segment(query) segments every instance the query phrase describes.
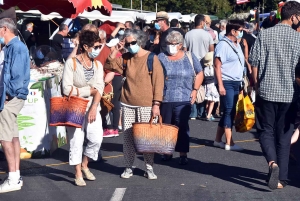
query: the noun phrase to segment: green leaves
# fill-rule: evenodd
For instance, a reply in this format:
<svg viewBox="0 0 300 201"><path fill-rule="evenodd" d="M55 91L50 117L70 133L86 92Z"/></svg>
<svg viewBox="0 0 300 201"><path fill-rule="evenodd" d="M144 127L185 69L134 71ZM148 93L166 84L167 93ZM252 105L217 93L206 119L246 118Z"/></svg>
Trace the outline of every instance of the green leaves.
<svg viewBox="0 0 300 201"><path fill-rule="evenodd" d="M37 82L33 84L32 84L30 88L31 89L37 89L41 92L41 96L43 99L44 95L44 86L43 82Z"/></svg>

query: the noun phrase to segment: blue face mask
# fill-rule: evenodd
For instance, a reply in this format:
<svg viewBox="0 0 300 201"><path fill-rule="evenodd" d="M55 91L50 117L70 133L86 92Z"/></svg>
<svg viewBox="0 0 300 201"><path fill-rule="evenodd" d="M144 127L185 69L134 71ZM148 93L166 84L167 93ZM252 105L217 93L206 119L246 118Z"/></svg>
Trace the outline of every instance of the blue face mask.
<svg viewBox="0 0 300 201"><path fill-rule="evenodd" d="M155 36L154 35L150 35L149 38L151 42L153 42L155 38Z"/></svg>
<svg viewBox="0 0 300 201"><path fill-rule="evenodd" d="M239 39L243 37L243 31L240 31L238 36L235 37L238 39Z"/></svg>
<svg viewBox="0 0 300 201"><path fill-rule="evenodd" d="M133 45L132 44L129 48L128 46L128 50L131 54L135 54L138 53L138 52L140 48L137 44Z"/></svg>
<svg viewBox="0 0 300 201"><path fill-rule="evenodd" d="M0 44L5 44L4 38L2 37L0 37Z"/></svg>
<svg viewBox="0 0 300 201"><path fill-rule="evenodd" d="M118 34L120 35L124 35L124 30L119 30Z"/></svg>
<svg viewBox="0 0 300 201"><path fill-rule="evenodd" d="M94 48L93 48L91 52L88 52L88 56L93 59L95 58L100 54L101 50L99 47L96 51Z"/></svg>
<svg viewBox="0 0 300 201"><path fill-rule="evenodd" d="M161 28L159 24L157 23L156 22L154 26L156 30L160 30Z"/></svg>

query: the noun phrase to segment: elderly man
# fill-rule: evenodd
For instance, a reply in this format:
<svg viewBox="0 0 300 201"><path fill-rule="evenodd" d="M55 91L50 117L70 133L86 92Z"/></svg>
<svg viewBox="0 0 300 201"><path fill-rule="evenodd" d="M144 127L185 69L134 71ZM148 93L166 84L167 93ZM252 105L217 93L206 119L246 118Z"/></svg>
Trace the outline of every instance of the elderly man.
<svg viewBox="0 0 300 201"><path fill-rule="evenodd" d="M169 25L169 18L168 13L164 11L161 11L156 14L156 19L155 28L157 33L155 37L154 44L156 44L158 40L158 46L155 52L157 53L166 52L167 50L166 38L169 33L173 31L173 30Z"/></svg>
<svg viewBox="0 0 300 201"><path fill-rule="evenodd" d="M220 20L220 28L221 32L219 34L219 41L223 39L226 33L226 30L227 20Z"/></svg>
<svg viewBox="0 0 300 201"><path fill-rule="evenodd" d="M23 34L24 39L29 50L30 50L30 48L36 44L36 39L34 34L33 29L34 24L33 23L29 23L26 25L26 29Z"/></svg>
<svg viewBox="0 0 300 201"><path fill-rule="evenodd" d="M217 31L213 30L210 26L211 26L211 19L209 15L204 15L205 17L205 23L204 30L208 32L212 37L216 45L218 41L217 35L218 35Z"/></svg>
<svg viewBox="0 0 300 201"><path fill-rule="evenodd" d="M54 36L52 42L52 46L56 52L58 57L58 60L61 62L63 62L63 57L62 53L63 43L64 43L63 38L67 36L69 31L69 29L67 25L66 24L62 24L59 26L59 30L57 34L55 35Z"/></svg>
<svg viewBox="0 0 300 201"><path fill-rule="evenodd" d="M281 23L278 24L259 33L251 52L249 62L252 66L253 70L253 78L257 91L255 106L256 126L262 150L267 161L269 168L268 185L270 189L274 189L283 188L287 185L289 157L292 133L294 128L293 123L296 111L295 103L297 96L296 91L295 72L300 56L300 51L299 47L300 41L300 35L290 27L294 24L295 25L300 22L300 3L294 1L290 1L283 6L281 12Z"/></svg>
<svg viewBox="0 0 300 201"><path fill-rule="evenodd" d="M8 177L0 187L0 193L4 193L12 191L20 190L23 184L23 182L20 176L20 145L17 121L17 116L22 108L27 97L28 93L28 86L30 78L30 61L28 49L26 47L21 41L19 41L15 34L17 28L12 19L8 18L4 18L0 20L0 42L5 45L5 51L3 71L0 81L0 126L1 130L0 135L0 141L2 145L8 165L8 170L9 172Z"/></svg>

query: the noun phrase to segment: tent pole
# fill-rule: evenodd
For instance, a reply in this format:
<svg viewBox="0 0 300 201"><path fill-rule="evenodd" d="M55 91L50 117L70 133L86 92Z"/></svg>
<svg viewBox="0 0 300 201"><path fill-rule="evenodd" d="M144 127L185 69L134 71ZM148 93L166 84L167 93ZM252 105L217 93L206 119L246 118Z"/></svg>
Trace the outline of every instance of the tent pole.
<svg viewBox="0 0 300 201"><path fill-rule="evenodd" d="M49 33L49 39L51 36L51 30L50 21L48 21ZM49 40L49 45L52 45L50 43L52 42Z"/></svg>

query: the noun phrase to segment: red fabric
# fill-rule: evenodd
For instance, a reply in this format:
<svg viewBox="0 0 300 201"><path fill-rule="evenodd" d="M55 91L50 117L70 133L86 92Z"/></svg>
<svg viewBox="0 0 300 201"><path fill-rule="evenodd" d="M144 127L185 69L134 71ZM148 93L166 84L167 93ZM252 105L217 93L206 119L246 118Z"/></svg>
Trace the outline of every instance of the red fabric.
<svg viewBox="0 0 300 201"><path fill-rule="evenodd" d="M100 53L100 54L94 59L100 61L100 63L104 66L105 63L107 59L111 52L110 48L105 45Z"/></svg>
<svg viewBox="0 0 300 201"><path fill-rule="evenodd" d="M75 18L79 15L78 14L82 13L85 9L89 11L97 9L98 10L104 15L110 16L112 11L112 7L111 3L107 0L49 0L51 1L45 0L4 0L4 5L0 6L3 9L8 9L12 7L18 6L22 11L25 11L33 9L38 10L42 13L44 14L48 14L52 12L56 12L60 14L62 16L66 18Z"/></svg>
<svg viewBox="0 0 300 201"><path fill-rule="evenodd" d="M111 33L113 32L116 27L116 24L118 24L110 21L107 21L105 22L98 28L104 30L106 32L107 38L110 38Z"/></svg>

